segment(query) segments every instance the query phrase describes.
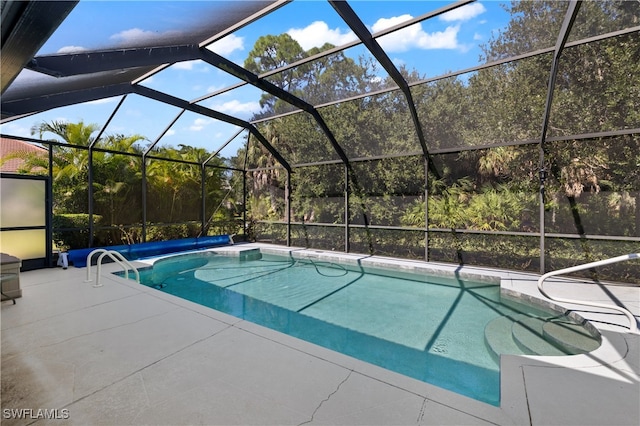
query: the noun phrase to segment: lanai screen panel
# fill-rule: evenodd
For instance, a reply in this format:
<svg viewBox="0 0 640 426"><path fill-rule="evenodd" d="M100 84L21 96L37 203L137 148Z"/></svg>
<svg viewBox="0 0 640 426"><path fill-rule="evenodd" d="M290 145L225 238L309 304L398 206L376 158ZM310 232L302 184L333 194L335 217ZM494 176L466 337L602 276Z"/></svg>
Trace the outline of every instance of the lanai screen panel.
<svg viewBox="0 0 640 426"><path fill-rule="evenodd" d="M640 3L633 1L602 1L598 2L582 2L574 23L571 29L568 39L568 44L579 40L598 36L616 31L638 27L640 24Z"/></svg>
<svg viewBox="0 0 640 426"><path fill-rule="evenodd" d="M271 1L180 1L173 2L163 1L148 2L144 1L81 1L74 9L38 53L38 55L65 52L114 48L151 47L170 46L193 43L197 44L225 30L230 26L248 17L275 2ZM96 25L103 29L99 34L109 34L103 38L97 37ZM82 45L67 45L69 37ZM86 20L87 13L94 15L96 20Z"/></svg>
<svg viewBox="0 0 640 426"><path fill-rule="evenodd" d="M551 54L544 54L479 70L474 72L413 86L411 89L418 112L428 148L432 151L443 149L477 147L495 144L509 144L523 142L533 142L539 138L548 84L548 76L552 58Z"/></svg>
<svg viewBox="0 0 640 426"><path fill-rule="evenodd" d="M140 85L183 99L188 100L197 98L222 86L220 80L229 75L201 60L191 60L187 61L178 62L167 67L140 82ZM236 80L229 76L227 79L230 83Z"/></svg>
<svg viewBox="0 0 640 426"><path fill-rule="evenodd" d="M285 191L287 180L287 171L270 155L268 150L251 134L249 138L246 166L247 187L249 211L254 214L256 218L274 221L286 221L286 210Z"/></svg>
<svg viewBox="0 0 640 426"><path fill-rule="evenodd" d="M97 151L93 153L93 198L94 246L106 246L132 243L141 241L142 207L141 193L142 189L141 178L141 160L139 156L115 154Z"/></svg>
<svg viewBox="0 0 640 426"><path fill-rule="evenodd" d="M334 160L338 160L339 156L326 135L320 127L319 123L309 113L303 112L281 117L258 123L257 127L279 153L292 165Z"/></svg>
<svg viewBox="0 0 640 426"><path fill-rule="evenodd" d="M69 105L30 115L3 123L0 127L2 134L30 137L46 140L54 140L58 142L68 142L72 144L81 144L79 140L75 140L67 141L62 137L53 132L46 131L40 135L39 129L45 130L47 126L56 123L70 123L79 124L81 120L85 126L92 126L95 130L88 135L94 139L107 120L120 100L121 96L116 97L106 98L95 101L78 104Z"/></svg>
<svg viewBox="0 0 640 426"><path fill-rule="evenodd" d="M227 147L233 148L232 154L236 154L237 149L243 144L239 140L228 142L235 137L242 129L232 124L188 111L181 111L172 119L176 119L169 128L162 129L163 135L154 135L154 139L147 142L156 143L154 148L148 155L169 158L176 153L164 148L170 147L182 151L184 155L182 159L189 161L202 162L208 158L210 154L219 149L228 141ZM167 125L171 123L161 123ZM158 136L163 136L158 140Z"/></svg>
<svg viewBox="0 0 640 426"><path fill-rule="evenodd" d="M586 263L620 256L620 253L635 253L639 250L637 241L613 241L591 239L587 240L578 238L560 238L551 235L546 241L545 249L546 261L546 270L551 271L571 267L577 264ZM601 280L605 279L610 282L619 282L640 284L640 264L632 261L598 267L595 272L591 270L580 271L574 274L590 279Z"/></svg>
<svg viewBox="0 0 640 426"><path fill-rule="evenodd" d="M349 219L350 227L350 247L353 252L391 256L399 256L411 258L424 258L425 220L424 212L425 170L424 159L420 156L411 156L352 163L350 175ZM393 229L381 229L381 227L390 227Z"/></svg>
<svg viewBox="0 0 640 426"><path fill-rule="evenodd" d="M536 270L539 265L530 261L539 257L539 206L538 183L536 177L538 166L538 148L534 145L522 145L437 155L433 156L433 167L429 182L428 217L430 259L437 261L473 263L483 265L493 264L514 269Z"/></svg>
<svg viewBox="0 0 640 426"><path fill-rule="evenodd" d="M499 6L505 8L510 16L507 27L504 31L496 31L482 48L483 52L482 58L486 62L503 60L544 49L553 49L557 41L560 30L565 17L569 2L563 2L521 1Z"/></svg>
<svg viewBox="0 0 640 426"><path fill-rule="evenodd" d="M244 216L245 206L243 202L243 188L244 172L232 170L225 170L213 167L206 167L205 213L205 227L203 235L220 235L222 234L244 236L246 231L243 220Z"/></svg>
<svg viewBox="0 0 640 426"><path fill-rule="evenodd" d="M549 123L548 137L577 134L601 132L640 127L640 31L566 48L561 55Z"/></svg>
<svg viewBox="0 0 640 426"><path fill-rule="evenodd" d="M467 229L479 231L514 231L531 232L539 230L538 216L534 213L538 211L537 184L535 180L538 168L538 152L536 146L520 146L516 147L497 147L492 149L437 155L433 158L434 169L438 172L429 182L429 226L434 228L449 229Z"/></svg>
<svg viewBox="0 0 640 426"><path fill-rule="evenodd" d="M54 216L56 213L69 214L78 214L78 222L82 221L82 225L88 226L88 214L88 183L87 179L89 159L88 150L85 148L77 148L69 146L52 146L52 151L55 159L53 173L61 173L63 169L70 168L74 172L67 175L63 174L61 178L56 179L52 182L54 199L53 208Z"/></svg>
<svg viewBox="0 0 640 426"><path fill-rule="evenodd" d="M230 90L222 89L218 90L218 85L219 81L215 80L215 84L207 88L207 92L212 91L216 94L197 101L197 104L221 113L242 119L246 121L271 116L276 113L275 109L269 107L275 102L285 110L290 111L295 109L286 103L281 101L276 101L274 97L254 86L247 84L241 84L241 81L232 76L232 80L226 78L222 80L223 82L232 81L241 85ZM217 69L213 68L217 74Z"/></svg>
<svg viewBox="0 0 640 426"><path fill-rule="evenodd" d="M398 90L387 92L347 101L321 108L319 111L348 157L352 159L404 154L420 152L420 145L404 94Z"/></svg>
<svg viewBox="0 0 640 426"><path fill-rule="evenodd" d="M38 55L65 54L75 54L82 59L84 54L92 54L91 59L101 65L97 50L151 49L165 46L196 45L214 36L273 3L252 1L174 2L80 2L44 45ZM73 56L56 58L63 63L66 77L54 78L41 75L34 81L19 75L14 84L3 93L3 115L27 113L79 102L83 102L126 93L128 84L151 71L158 65L171 62L170 56L158 56L151 59L152 65L137 67L124 63L120 66L104 65L111 70L83 75L86 64L82 60L73 62ZM87 14L95 15L100 24L100 31L95 30L96 20L86 20Z"/></svg>
<svg viewBox="0 0 640 426"><path fill-rule="evenodd" d="M424 168L424 159L418 156L411 157L389 158L373 161L353 163L351 167L350 184L351 191L350 204L350 223L362 225L379 225L413 227L424 227L424 222L415 221L411 220L411 213L421 209L421 202L424 198L425 185Z"/></svg>
<svg viewBox="0 0 640 426"><path fill-rule="evenodd" d="M500 27L507 18L506 13L496 2L475 2L453 8L454 3L431 1L413 2L395 1L386 3L384 7L375 8L375 3L367 2L353 2L351 7L363 17L371 16L376 18L366 22L370 27L373 35L384 33L386 29L402 25L413 18L421 21L375 38L375 39L400 70L408 83L413 83L423 79L445 74L450 72L473 67L479 64L482 52L482 45L487 42L495 28Z"/></svg>
<svg viewBox="0 0 640 426"><path fill-rule="evenodd" d="M295 1L288 3L265 16L235 31L221 41L210 46L211 50L259 75L287 66L321 51L327 50L328 44L335 45L342 45L357 38L347 29L345 24L326 1ZM265 42L260 49L256 50L255 60L250 64L247 60L259 37L263 37ZM286 49L277 51L271 47L273 38L283 38L286 42ZM296 79L294 74L288 74L292 78ZM291 21L291 16L295 16L295 21ZM322 22L317 18L322 15ZM287 89L286 85L281 88Z"/></svg>
<svg viewBox="0 0 640 426"><path fill-rule="evenodd" d="M140 67L114 72L107 71L57 78L27 70L23 70L10 87L2 94L2 106L3 116L8 113L17 115L48 110L55 108L84 102L97 101L106 98L125 94L130 91L129 86L130 82L149 71L151 67Z"/></svg>
<svg viewBox="0 0 640 426"><path fill-rule="evenodd" d="M346 167L342 164L329 164L296 168L292 178L292 220L296 222L312 223L345 224L345 186L344 179Z"/></svg>
<svg viewBox="0 0 640 426"><path fill-rule="evenodd" d="M226 129L224 134L216 135L217 145L212 145L216 148L209 151L218 151L216 158L223 159L227 159L230 166L239 169L243 169L243 163L244 157L240 158L241 154L245 151L241 148L245 145L248 131L245 129L234 126ZM228 129L231 133L231 129L234 129L229 137L226 131ZM218 142L224 142L221 144Z"/></svg>
<svg viewBox="0 0 640 426"><path fill-rule="evenodd" d="M87 179L88 173L89 156L87 148L78 148L66 145L60 146L52 145L50 149L52 150L54 159L52 172L55 177L52 181L53 206L53 237L55 242L69 248L80 248L89 246L89 187ZM72 173L62 173L65 169ZM94 217L94 223L98 219Z"/></svg>
<svg viewBox="0 0 640 426"><path fill-rule="evenodd" d="M345 166L341 164L327 164L321 165L296 168L292 178L292 196L291 200L292 220L292 245L309 247L327 250L344 250L345 238L345 181Z"/></svg>
<svg viewBox="0 0 640 426"><path fill-rule="evenodd" d="M288 91L304 100L308 103L316 106L396 86L379 63L362 44L347 49L286 70L264 77L270 82L280 87L286 87Z"/></svg>
<svg viewBox="0 0 640 426"><path fill-rule="evenodd" d="M557 142L549 143L546 148L549 177L547 186L548 208L545 212L545 225L548 232L579 235L587 235L636 237L640 235L640 171L637 166L640 155L640 138L636 135L624 135L615 137Z"/></svg>
<svg viewBox="0 0 640 426"><path fill-rule="evenodd" d="M173 106L155 101L143 96L131 94L126 98L104 130L102 139L96 143L96 147L124 151L132 151L131 145L126 140L138 137L137 146L146 147L159 136L167 126L181 110Z"/></svg>
<svg viewBox="0 0 640 426"><path fill-rule="evenodd" d="M246 205L248 226L247 231L249 237L261 241L282 244L287 244L287 227L286 223L287 213L285 195L287 172L268 154L268 150L251 134L248 143L246 160Z"/></svg>
<svg viewBox="0 0 640 426"><path fill-rule="evenodd" d="M159 240L191 237L195 237L200 230L202 216L201 201L202 197L201 176L201 166L165 160L150 159L147 165L147 218L148 224L147 239L152 241Z"/></svg>

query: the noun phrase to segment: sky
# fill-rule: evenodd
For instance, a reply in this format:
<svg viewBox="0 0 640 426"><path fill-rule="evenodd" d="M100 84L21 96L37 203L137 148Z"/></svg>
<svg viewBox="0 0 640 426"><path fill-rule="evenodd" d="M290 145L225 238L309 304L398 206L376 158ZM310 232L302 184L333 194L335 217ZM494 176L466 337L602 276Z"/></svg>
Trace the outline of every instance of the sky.
<svg viewBox="0 0 640 426"><path fill-rule="evenodd" d="M38 55L75 52L90 49L137 45L151 35L155 37L179 38L186 28L200 28L204 34L210 33L210 18L225 12L225 1L104 1L90 0L80 2L40 50ZM478 65L481 52L480 46L490 40L492 35L506 27L509 16L498 1L478 1L378 39L380 44L395 64L417 70L421 76L430 77ZM354 34L328 2L319 0L296 0L218 41L208 48L241 66L260 35L287 33L306 50L328 42L338 46L354 40ZM106 134L142 135L152 142L161 136L160 145L170 146L191 145L216 151L242 129L186 111L164 135L163 131L181 110L135 95L129 95L107 128ZM190 101L237 83L238 79L201 61L189 61L175 64L140 84ZM372 33L376 32L440 8L449 2L427 1L358 0L348 2ZM29 137L31 126L41 122L60 121L94 123L102 127L121 98L117 97L53 110L3 124L0 129L3 134ZM261 91L249 85L202 101L201 105L247 121L259 110ZM242 132L220 154L227 157L233 155L244 139ZM344 51L346 55L356 58L367 53L362 45Z"/></svg>

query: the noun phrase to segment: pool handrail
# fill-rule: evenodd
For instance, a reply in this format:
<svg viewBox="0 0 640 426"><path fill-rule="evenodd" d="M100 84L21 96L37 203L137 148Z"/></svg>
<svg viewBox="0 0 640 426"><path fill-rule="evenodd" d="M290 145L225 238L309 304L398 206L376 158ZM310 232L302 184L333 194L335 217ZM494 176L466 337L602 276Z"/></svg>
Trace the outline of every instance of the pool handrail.
<svg viewBox="0 0 640 426"><path fill-rule="evenodd" d="M569 303L616 310L624 314L629 320L629 333L635 334L639 334L636 318L628 309L615 305L603 304L595 302L591 302L555 297L550 296L543 288L544 282L548 277L575 272L596 267L628 260L636 259L640 259L640 253L632 253L624 255L571 267L558 270L546 273L538 279L538 289L543 295L552 300L565 303Z"/></svg>
<svg viewBox="0 0 640 426"><path fill-rule="evenodd" d="M103 253L109 250L102 248L97 248L90 252L86 257L86 261L87 277L85 281L86 282L91 282L92 280L90 275L91 273L91 259L95 254L102 253ZM127 277L128 279L128 271L126 271Z"/></svg>
<svg viewBox="0 0 640 426"><path fill-rule="evenodd" d="M86 259L87 277L85 282L92 282L91 275L91 259L95 254L108 252L109 251L114 252L116 251L110 250L103 248L97 248L92 251L87 255ZM113 258L113 256L110 256L113 260L119 263L125 270L125 279L128 279L128 270L123 263L118 260ZM120 254L117 251L116 253Z"/></svg>
<svg viewBox="0 0 640 426"><path fill-rule="evenodd" d="M137 283L140 283L140 278L139 271L120 253L114 250L96 249L87 256L87 281L91 281L90 276L90 258L97 253L101 253L98 258L96 272L96 283L93 287L101 287L102 285L100 282L102 261L105 256L109 256L114 261L124 268L125 275L125 279L128 279L128 273L130 268L135 274Z"/></svg>

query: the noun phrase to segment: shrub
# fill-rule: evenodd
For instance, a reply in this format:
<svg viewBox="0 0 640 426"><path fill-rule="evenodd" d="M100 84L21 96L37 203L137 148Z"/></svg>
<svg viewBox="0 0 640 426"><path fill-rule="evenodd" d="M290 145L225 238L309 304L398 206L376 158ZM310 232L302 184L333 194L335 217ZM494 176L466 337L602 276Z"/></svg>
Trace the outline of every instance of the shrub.
<svg viewBox="0 0 640 426"><path fill-rule="evenodd" d="M67 249L85 248L89 246L89 215L83 213L79 214L53 214L53 240L58 247L63 247ZM93 215L94 223L98 223L102 220L102 216L97 215Z"/></svg>

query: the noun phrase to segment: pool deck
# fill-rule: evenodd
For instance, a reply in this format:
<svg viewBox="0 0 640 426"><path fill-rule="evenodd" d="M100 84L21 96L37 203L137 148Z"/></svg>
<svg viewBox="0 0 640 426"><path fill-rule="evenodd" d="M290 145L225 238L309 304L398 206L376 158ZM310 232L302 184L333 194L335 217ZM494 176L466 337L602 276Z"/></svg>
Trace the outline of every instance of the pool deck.
<svg viewBox="0 0 640 426"><path fill-rule="evenodd" d="M103 274L102 288L85 282L86 268L36 270L21 274L22 296L14 306L10 301L2 301L1 312L1 394L2 424L13 425L39 424L166 425L206 424L215 425L292 425L315 424L358 425L488 425L640 425L640 337L625 332L626 316L608 310L564 305L586 318L603 334L603 345L590 354L561 357L502 356L501 364L501 407L495 407L410 378L109 274ZM551 294L567 297L572 294L603 303L622 303L638 317L640 313L640 287L634 286L589 284L579 281L552 279L546 287ZM540 298L534 274L503 272L502 288ZM485 275L486 269L440 265L445 270ZM405 268L426 263L392 260ZM327 259L332 253L298 249ZM244 250L258 245L237 245L223 250ZM378 262L378 258L350 255L355 259ZM117 271L117 264L106 264L102 271ZM59 418L46 421L41 409Z"/></svg>

